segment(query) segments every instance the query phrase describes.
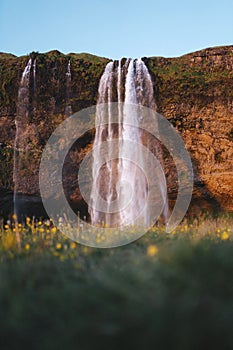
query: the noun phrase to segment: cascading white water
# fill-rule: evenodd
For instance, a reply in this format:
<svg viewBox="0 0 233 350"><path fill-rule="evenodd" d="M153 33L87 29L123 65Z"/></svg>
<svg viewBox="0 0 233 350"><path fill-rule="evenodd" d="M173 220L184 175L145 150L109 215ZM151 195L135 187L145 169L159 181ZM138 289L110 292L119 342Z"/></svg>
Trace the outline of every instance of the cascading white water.
<svg viewBox="0 0 233 350"><path fill-rule="evenodd" d="M92 181L91 198L89 210L91 218L92 224L96 225L103 224L107 226L122 226L134 224L136 218L143 212L142 224L148 225L148 213L149 209L145 205L148 194L148 185L143 171L132 162L129 161L134 152L134 148L129 146L129 141L137 144L142 143L142 135L140 129L140 121L142 117L139 113L132 113L132 105L139 105L145 106L155 110L156 106L154 98L153 86L150 75L146 66L140 58L136 60L130 60L115 62L108 63L102 76L99 84L97 108L96 121L96 132L93 149ZM164 188L164 183L161 182L161 195L165 204L163 215L166 219L168 212L167 197L166 188ZM112 102L118 102L118 111L117 128L112 124L113 120ZM138 162L143 165L146 161L143 151L139 151L137 155ZM111 205L117 199L118 211L111 213ZM100 211L103 198L107 204L106 210ZM100 146L105 140L107 144L103 153ZM117 135L117 158L112 157L113 153L116 155L116 133ZM101 108L104 103L109 106L105 109ZM104 166L100 167L103 163L107 163ZM134 200L132 201L132 191Z"/></svg>
<svg viewBox="0 0 233 350"><path fill-rule="evenodd" d="M102 187L102 182L99 176L99 164L104 162L104 157L97 147L100 143L106 133L109 140L110 140L112 136L111 127L111 108L110 104L112 96L111 94L112 90L113 62L109 62L106 67L104 72L101 78L98 91L98 98L97 109L96 122L97 126L100 122L100 126L96 128L96 134L93 148L94 148L93 154L94 160L92 168L93 186L92 191L91 198L93 206L97 206L99 201L94 194L95 189ZM90 207L92 222L98 223L102 223L104 219L103 215L97 211ZM108 103L109 105L107 119L105 113L98 109L98 105L104 104L102 103ZM112 189L109 184L109 186L105 187L105 199L106 197L109 204L110 202ZM111 170L110 166L108 163L105 171L105 175L107 178L110 185L111 181L109 177ZM107 157L111 154L111 147L109 147ZM103 124L108 124L107 131L106 130L106 125ZM105 224L108 220L105 217Z"/></svg>
<svg viewBox="0 0 233 350"><path fill-rule="evenodd" d="M120 211L120 224L126 225L129 224L133 224L135 220L135 216L138 216L142 210L147 196L147 185L145 177L140 173L134 163L128 161L126 157L132 158L133 154L129 154L135 151L129 147L129 140L139 144L141 140L139 120L140 116L136 113L132 113L132 104L141 104L140 96L137 92L136 80L137 76L137 70L134 69L137 67L138 60L131 60L129 64L128 71L126 78L125 89L125 102L123 114L123 123L122 140L119 151L121 162L121 171L119 172L121 187L121 197L123 200L119 207L123 207L123 203L128 202L132 194L129 186L129 182L134 191L134 203L132 203L126 211L124 210ZM143 155L140 151L137 155L138 160L143 165ZM146 219L146 210L145 212L144 223L147 224Z"/></svg>
<svg viewBox="0 0 233 350"><path fill-rule="evenodd" d="M36 58L33 63L33 88L35 94L36 91Z"/></svg>
<svg viewBox="0 0 233 350"><path fill-rule="evenodd" d="M66 76L66 100L65 115L68 117L72 115L73 114L71 105L70 104L70 98L71 80L72 79L71 72L71 66L70 59L68 62Z"/></svg>
<svg viewBox="0 0 233 350"><path fill-rule="evenodd" d="M22 74L18 93L17 108L17 114L15 120L16 129L16 133L14 145L14 167L13 171L14 191L14 199L13 197L14 205L14 214L18 215L17 197L17 193L20 192L21 182L21 174L22 167L20 163L21 159L20 152L25 152L22 142L25 140L26 141L24 137L25 131L27 127L29 110L29 92L30 76L32 64L32 59L30 58Z"/></svg>

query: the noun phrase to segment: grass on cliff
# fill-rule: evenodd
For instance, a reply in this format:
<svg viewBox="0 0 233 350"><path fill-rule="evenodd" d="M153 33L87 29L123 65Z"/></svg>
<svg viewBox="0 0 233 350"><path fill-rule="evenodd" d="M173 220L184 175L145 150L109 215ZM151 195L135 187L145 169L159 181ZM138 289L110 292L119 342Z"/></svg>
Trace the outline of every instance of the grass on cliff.
<svg viewBox="0 0 233 350"><path fill-rule="evenodd" d="M25 349L33 347L35 349L63 349L67 346L71 349L153 349L228 349L232 349L233 293L232 277L233 269L232 239L233 217L221 217L195 220L191 223L185 223L169 234L161 227L152 228L143 238L129 245L113 249L95 249L79 245L62 235L50 222L32 221L28 218L25 226L19 225L18 231L9 221L1 230L0 247L0 349Z"/></svg>

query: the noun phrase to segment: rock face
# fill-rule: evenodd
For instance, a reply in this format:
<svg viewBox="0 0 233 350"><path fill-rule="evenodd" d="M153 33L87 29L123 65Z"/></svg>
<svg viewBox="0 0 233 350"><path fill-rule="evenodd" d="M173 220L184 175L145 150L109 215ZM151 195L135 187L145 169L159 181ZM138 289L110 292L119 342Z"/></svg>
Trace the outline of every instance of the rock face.
<svg viewBox="0 0 233 350"><path fill-rule="evenodd" d="M233 80L233 46L227 46L203 50L176 58L167 58L157 57L143 58L149 70L153 81L155 98L158 112L164 115L181 134L190 153L193 163L195 175L195 183L193 201L193 208L212 207L233 210ZM56 50L45 54L31 53L30 56L36 64L36 69L31 71L28 113L28 138L33 145L30 149L29 156L33 161L26 171L28 180L26 194L31 195L39 192L38 180L37 176L41 152L47 140L57 125L67 117L67 105L74 112L96 104L99 80L109 59L86 54L74 54L64 55ZM0 188L7 190L13 190L13 160L15 133L15 120L17 109L18 90L22 73L30 57L16 57L12 55L0 53ZM79 143L76 148L71 151L69 158L81 161L83 155L90 149L94 134L87 134ZM165 156L165 166L168 183L168 189L171 201L175 199L177 188L174 184L175 171L171 165L170 158ZM73 188L67 188L67 193L70 200L77 209L81 194ZM69 61L71 74L70 85L67 93L67 68ZM77 164L71 164L67 167L73 170L77 170ZM67 170L67 177L72 177Z"/></svg>
<svg viewBox="0 0 233 350"><path fill-rule="evenodd" d="M38 180L38 171L41 153L46 142L53 131L67 116L67 111L72 110L76 112L86 107L94 105L96 101L99 81L106 64L109 60L91 55L87 54L74 54L64 55L57 51L52 51L46 54L39 54L33 53L29 55L32 60L30 76L28 106L23 102L23 108L28 110L22 114L27 119L23 121L23 133L22 148L28 149L24 156L31 160L21 169L22 177L26 181L22 181L20 191L27 194L33 194L37 193L39 189ZM15 122L19 108L19 91L22 74L29 60L29 57L20 57L18 58L8 54L0 54L0 75L1 79L0 98L0 157L1 161L0 170L0 188L13 189L13 157L16 131ZM70 60L72 79L67 87L67 68Z"/></svg>
<svg viewBox="0 0 233 350"><path fill-rule="evenodd" d="M151 74L154 74L155 90L157 85L157 102L159 111L179 130L191 155L195 171L196 184L194 193L199 191L201 196L208 195L211 199L215 199L222 209L233 210L233 109L233 46L202 50L175 59L151 58L147 59ZM201 192L199 185L203 186Z"/></svg>

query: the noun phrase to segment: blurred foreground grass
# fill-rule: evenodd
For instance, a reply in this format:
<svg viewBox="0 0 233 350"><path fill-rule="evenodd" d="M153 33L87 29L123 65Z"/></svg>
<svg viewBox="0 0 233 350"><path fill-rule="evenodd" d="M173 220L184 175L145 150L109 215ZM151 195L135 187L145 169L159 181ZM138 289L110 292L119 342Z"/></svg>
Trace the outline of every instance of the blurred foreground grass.
<svg viewBox="0 0 233 350"><path fill-rule="evenodd" d="M185 222L172 233L166 233L162 227L155 227L142 238L133 243L123 247L111 249L96 249L82 246L65 237L48 221L43 222L27 219L26 226L19 225L18 231L10 222L0 229L0 349L62 349L66 347L70 349L149 349L156 348L160 350L173 349L233 349L233 285L232 281L233 271L233 216L226 215L216 218L199 218L190 223Z"/></svg>

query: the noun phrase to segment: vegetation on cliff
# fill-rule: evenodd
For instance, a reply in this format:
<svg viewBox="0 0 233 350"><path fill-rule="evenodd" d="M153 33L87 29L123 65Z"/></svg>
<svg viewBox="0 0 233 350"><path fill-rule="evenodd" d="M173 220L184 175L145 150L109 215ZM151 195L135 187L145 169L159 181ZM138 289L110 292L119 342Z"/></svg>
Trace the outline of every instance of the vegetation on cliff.
<svg viewBox="0 0 233 350"><path fill-rule="evenodd" d="M154 92L158 110L180 131L193 160L196 184L205 184L205 190L209 197L217 200L224 208L231 209L232 205L233 191L231 178L232 174L233 140L232 136L233 124L233 46L206 49L176 58L151 57L143 59L148 67L154 84ZM36 141L37 152L41 152L47 140L58 124L66 118L65 112L67 101L67 86L66 77L68 62L71 62L71 85L69 89L69 103L73 112L96 104L99 80L109 59L99 57L85 53L79 54L72 53L65 55L57 51L51 51L43 54L34 52L26 56L18 57L10 54L0 53L0 154L0 187L12 189L13 185L12 179L13 165L12 159L15 134L15 127L14 122L17 111L17 102L19 85L22 74L30 56L36 63L36 82L31 74L30 83L29 130L33 131L33 136ZM202 189L197 189L203 195Z"/></svg>

